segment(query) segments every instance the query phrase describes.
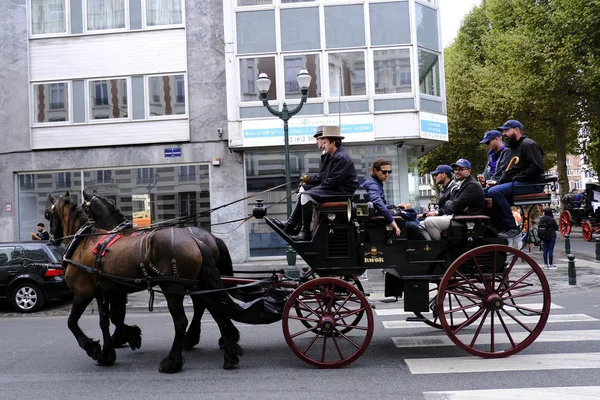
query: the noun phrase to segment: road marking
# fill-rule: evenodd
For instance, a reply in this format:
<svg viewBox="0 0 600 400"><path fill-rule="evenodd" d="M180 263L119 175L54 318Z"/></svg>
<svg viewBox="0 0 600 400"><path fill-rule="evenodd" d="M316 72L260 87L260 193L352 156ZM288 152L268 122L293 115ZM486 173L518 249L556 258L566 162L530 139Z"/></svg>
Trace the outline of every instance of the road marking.
<svg viewBox="0 0 600 400"><path fill-rule="evenodd" d="M478 357L460 357L438 358L404 359L412 374L433 374L456 373L492 372L509 371L553 370L566 369L596 369L600 368L600 353L588 353L584 354L576 353L561 353L557 354L513 355L505 358L491 359L486 359Z"/></svg>
<svg viewBox="0 0 600 400"><path fill-rule="evenodd" d="M557 315L550 315L546 323L564 323L587 322L594 322L599 320L584 314L562 314ZM381 321L385 329L395 329L412 328L419 327L415 324L420 324L425 327L424 322L402 321ZM538 322L539 318L540 317L534 316L519 316L518 320L525 324ZM517 322L509 318L504 318L505 324L516 324ZM453 323L458 324L465 320L456 318Z"/></svg>
<svg viewBox="0 0 600 400"><path fill-rule="evenodd" d="M491 400L520 399L537 400L541 400L561 398L572 400L590 400L600 398L600 386L581 386L577 387L557 387L506 389L474 390L458 391L449 391L427 392L423 393L425 400L478 400L482 399Z"/></svg>
<svg viewBox="0 0 600 400"><path fill-rule="evenodd" d="M546 342L567 342L590 341L600 341L600 330L565 330L563 331L542 331L541 335L536 339L535 343ZM423 347L456 346L443 332L438 335L403 337L393 337L391 338L397 348ZM511 332L512 339L519 342L525 339L528 333L524 332ZM494 342L498 344L505 344L509 343L508 337L504 335L495 335ZM469 343L473 335L456 335L464 343Z"/></svg>
<svg viewBox="0 0 600 400"><path fill-rule="evenodd" d="M380 316L403 315L409 315L414 316L414 312L404 311L398 307L393 309L375 310L376 315ZM541 310L543 306L543 303L526 304L522 304L518 303L518 305L522 307L526 307L532 309ZM553 309L565 309L561 306L553 303L551 303L550 308ZM514 308L508 305L506 307Z"/></svg>

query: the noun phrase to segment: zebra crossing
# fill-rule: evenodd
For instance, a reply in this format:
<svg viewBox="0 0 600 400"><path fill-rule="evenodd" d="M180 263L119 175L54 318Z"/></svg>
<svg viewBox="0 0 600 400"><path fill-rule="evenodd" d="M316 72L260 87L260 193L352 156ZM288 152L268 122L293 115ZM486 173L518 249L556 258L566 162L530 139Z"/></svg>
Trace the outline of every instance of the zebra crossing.
<svg viewBox="0 0 600 400"><path fill-rule="evenodd" d="M530 350L504 358L486 359L469 355L450 357L404 358L410 374L421 376L446 374L469 373L569 370L599 370L593 374L600 373L600 352L592 352L536 354ZM423 398L427 400L444 400L505 399L509 398L538 400L561 398L578 400L600 398L600 386L547 387L539 388L507 388L502 386L497 389L475 390L440 391L423 392ZM412 312L403 311L401 302L395 304L395 308L376 309L375 312L385 329L392 333L391 340L398 349L456 346L442 330L430 329L421 322L406 321L406 317L415 316ZM559 304L551 303L551 312L545 327L535 343L549 343L600 342L600 319L581 313L569 313ZM515 333L512 339L518 341L523 339L525 333ZM509 339L497 337L496 344ZM580 329L569 329L575 325L583 327ZM537 303L523 306L535 308ZM527 317L520 317L521 322L526 322ZM410 329L415 329L416 335L411 334ZM515 321L506 321L507 325Z"/></svg>

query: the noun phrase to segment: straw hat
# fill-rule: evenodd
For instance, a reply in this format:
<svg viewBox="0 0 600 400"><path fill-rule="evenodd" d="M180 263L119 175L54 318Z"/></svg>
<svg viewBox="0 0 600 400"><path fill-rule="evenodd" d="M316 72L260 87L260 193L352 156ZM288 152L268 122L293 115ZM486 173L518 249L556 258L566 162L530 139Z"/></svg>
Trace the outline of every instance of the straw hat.
<svg viewBox="0 0 600 400"><path fill-rule="evenodd" d="M338 139L342 140L346 137L340 135L341 129L339 126L323 126L323 132L322 136L319 137L323 138L334 139Z"/></svg>

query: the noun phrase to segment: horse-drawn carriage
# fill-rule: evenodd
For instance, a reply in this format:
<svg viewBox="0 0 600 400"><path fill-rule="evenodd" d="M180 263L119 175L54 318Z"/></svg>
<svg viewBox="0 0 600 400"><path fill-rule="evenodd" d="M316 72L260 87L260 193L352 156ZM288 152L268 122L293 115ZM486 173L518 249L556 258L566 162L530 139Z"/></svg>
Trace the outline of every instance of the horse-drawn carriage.
<svg viewBox="0 0 600 400"><path fill-rule="evenodd" d="M258 200L253 212L295 249L306 262L308 267L298 280L274 273L269 279L256 280L222 276L225 285L239 285L232 294L246 302L229 308L225 317L246 323L259 324L281 321L285 340L295 354L310 365L327 368L342 367L358 359L368 347L374 331L373 309L356 277L368 269L384 270L385 274L385 296L403 297L405 310L415 314L407 320L422 323L444 331L456 345L471 354L487 358L503 357L520 352L531 344L542 331L550 313L550 289L544 273L533 259L521 251L510 246L489 227L487 215L455 217L445 237L438 241L408 239L402 215L394 217L403 231L400 237L395 236L382 217L373 215L373 208L365 193L359 191L352 196L326 199L315 210L313 221L313 239L309 242L295 242L267 215L266 208ZM137 283L149 287L158 284L170 299L169 307L180 311L180 297L189 293L194 301L194 318L183 339L180 330L185 316L174 315L176 334L171 352L161 365L161 372L177 372L181 367L181 348L192 348L198 342L204 297L214 295L214 288L204 291L195 284L185 292L173 293L174 289L190 283L190 279L181 279L187 259L174 259L179 255L166 245L164 252L173 253L173 259L163 266L150 263L151 251L143 253L151 239L130 239L139 241L140 268L146 273L143 277L119 277L116 282L132 286ZM67 201L51 197L52 206L48 213L54 232L69 238L80 234L87 221ZM107 366L114 362L114 354L85 337L70 316L69 323L81 346L92 357ZM237 365L239 334L227 330L229 325L220 316L218 321L226 352L225 367ZM115 279L106 273L102 261L98 271L68 258L70 273L91 273L99 282ZM105 309L100 315L106 347L108 322ZM206 305L213 314L224 311L215 307L215 300ZM198 256L210 260L209 254L203 250ZM109 294L114 282L109 282L104 293ZM95 235L98 231L92 228L85 235ZM171 247L175 234L171 228ZM91 211L95 202L87 202ZM124 310L119 324L123 326ZM96 221L103 217L96 212ZM87 236L80 243L90 242Z"/></svg>
<svg viewBox="0 0 600 400"><path fill-rule="evenodd" d="M564 210L561 212L559 220L559 229L563 237L571 233L572 226L580 223L584 240L591 241L594 233L600 230L600 183L586 183L585 193L577 194L568 194L563 197Z"/></svg>

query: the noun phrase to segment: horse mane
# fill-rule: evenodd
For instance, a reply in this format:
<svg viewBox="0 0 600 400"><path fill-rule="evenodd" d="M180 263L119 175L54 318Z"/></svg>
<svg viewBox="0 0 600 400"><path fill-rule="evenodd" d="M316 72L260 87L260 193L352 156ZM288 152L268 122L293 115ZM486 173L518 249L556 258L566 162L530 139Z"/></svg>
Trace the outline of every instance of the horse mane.
<svg viewBox="0 0 600 400"><path fill-rule="evenodd" d="M79 207L76 203L72 202L70 198L68 197L63 197L65 203L67 203L69 207L69 210L73 213L76 220L82 224L86 223L89 220L87 216L81 207Z"/></svg>
<svg viewBox="0 0 600 400"><path fill-rule="evenodd" d="M118 217L123 220L127 219L126 218L125 216L117 206L115 202L111 199L106 198L98 196L97 196L107 208L110 216L113 218Z"/></svg>

